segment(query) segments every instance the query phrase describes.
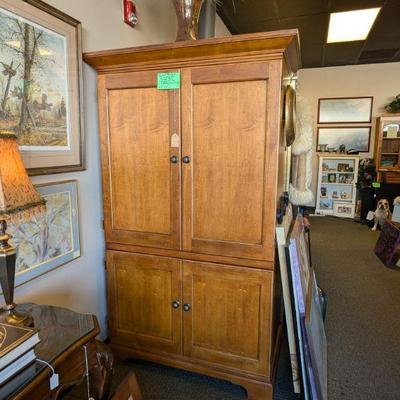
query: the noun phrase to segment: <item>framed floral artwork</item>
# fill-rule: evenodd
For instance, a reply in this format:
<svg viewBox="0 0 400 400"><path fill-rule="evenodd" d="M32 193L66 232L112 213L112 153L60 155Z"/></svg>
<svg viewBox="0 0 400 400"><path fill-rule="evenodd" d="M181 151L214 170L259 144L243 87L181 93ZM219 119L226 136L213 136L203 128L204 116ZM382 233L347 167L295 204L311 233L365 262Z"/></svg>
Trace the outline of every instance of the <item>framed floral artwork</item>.
<svg viewBox="0 0 400 400"><path fill-rule="evenodd" d="M81 170L85 168L85 153L82 105L82 68L81 45L81 27L80 22L39 0L0 0L0 132L13 132L17 135L20 148L25 165L30 175L36 175Z"/></svg>
<svg viewBox="0 0 400 400"><path fill-rule="evenodd" d="M46 201L46 212L36 216L29 221L19 224L8 224L8 231L12 236L10 243L17 248L16 273L15 285L18 286L79 257L80 253L79 224L77 190L77 180L66 181L34 185Z"/></svg>

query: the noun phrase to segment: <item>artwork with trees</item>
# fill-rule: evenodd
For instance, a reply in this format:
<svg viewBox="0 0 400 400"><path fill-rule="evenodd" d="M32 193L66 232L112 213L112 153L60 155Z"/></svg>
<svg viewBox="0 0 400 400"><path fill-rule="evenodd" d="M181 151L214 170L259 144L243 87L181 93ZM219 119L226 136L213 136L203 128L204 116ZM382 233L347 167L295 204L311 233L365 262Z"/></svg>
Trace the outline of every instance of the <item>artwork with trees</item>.
<svg viewBox="0 0 400 400"><path fill-rule="evenodd" d="M38 150L65 150L69 148L68 109L68 84L66 39L61 35L0 7L0 131L10 131L16 133L21 149Z"/></svg>

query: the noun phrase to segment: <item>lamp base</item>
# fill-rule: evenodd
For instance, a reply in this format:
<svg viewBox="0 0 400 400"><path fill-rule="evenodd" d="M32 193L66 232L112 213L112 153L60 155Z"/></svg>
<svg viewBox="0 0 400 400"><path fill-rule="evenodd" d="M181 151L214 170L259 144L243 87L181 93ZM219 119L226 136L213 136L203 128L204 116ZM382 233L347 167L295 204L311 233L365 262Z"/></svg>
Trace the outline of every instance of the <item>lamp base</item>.
<svg viewBox="0 0 400 400"><path fill-rule="evenodd" d="M0 309L0 322L12 325L22 326L26 326L29 327L33 326L33 321L34 323L32 316L27 313L18 311L15 310L15 306L11 308L6 306L5 307L5 308Z"/></svg>

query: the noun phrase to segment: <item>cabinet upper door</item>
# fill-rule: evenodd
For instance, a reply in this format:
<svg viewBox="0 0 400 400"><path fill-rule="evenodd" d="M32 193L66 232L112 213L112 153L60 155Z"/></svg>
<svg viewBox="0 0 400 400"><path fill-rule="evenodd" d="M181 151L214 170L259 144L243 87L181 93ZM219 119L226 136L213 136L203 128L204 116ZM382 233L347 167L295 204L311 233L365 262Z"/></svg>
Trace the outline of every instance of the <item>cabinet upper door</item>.
<svg viewBox="0 0 400 400"><path fill-rule="evenodd" d="M271 353L270 336L272 277L271 271L263 271L205 263L183 262L183 301L184 339L184 354L189 357L206 362L223 365L229 368L242 370L268 377Z"/></svg>
<svg viewBox="0 0 400 400"><path fill-rule="evenodd" d="M182 157L188 156L190 161L182 164L183 182L183 249L189 251L238 257L272 260L274 252L274 233L276 206L277 159L279 134L280 71L273 62L224 65L183 69L182 74Z"/></svg>
<svg viewBox="0 0 400 400"><path fill-rule="evenodd" d="M157 72L152 71L117 75L99 76L98 88L102 159L106 241L169 248L179 248L180 242L180 162L174 162L173 155L178 161L180 156L179 131L179 90L157 90Z"/></svg>
<svg viewBox="0 0 400 400"><path fill-rule="evenodd" d="M108 251L107 256L107 266L110 333L113 341L117 344L128 344L137 349L144 349L152 351L160 351L176 353L181 353L182 346L181 341L182 328L181 323L182 313L180 305L181 299L181 270L180 261L174 259Z"/></svg>

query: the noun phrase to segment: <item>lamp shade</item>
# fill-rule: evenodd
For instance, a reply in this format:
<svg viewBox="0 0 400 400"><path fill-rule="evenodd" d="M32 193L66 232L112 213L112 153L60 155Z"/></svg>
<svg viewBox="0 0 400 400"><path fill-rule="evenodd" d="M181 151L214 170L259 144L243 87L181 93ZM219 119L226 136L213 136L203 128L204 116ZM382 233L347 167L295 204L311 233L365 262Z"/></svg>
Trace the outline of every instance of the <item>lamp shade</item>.
<svg viewBox="0 0 400 400"><path fill-rule="evenodd" d="M19 150L16 135L9 133L0 133L0 216L11 216L17 213L26 212L30 209L37 208L43 208L45 201L36 190L30 180L25 169Z"/></svg>

